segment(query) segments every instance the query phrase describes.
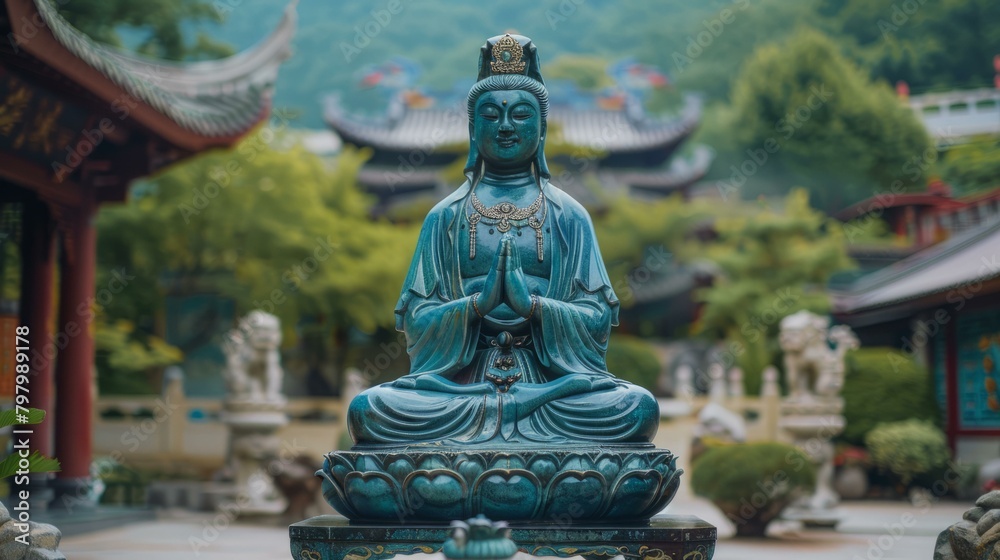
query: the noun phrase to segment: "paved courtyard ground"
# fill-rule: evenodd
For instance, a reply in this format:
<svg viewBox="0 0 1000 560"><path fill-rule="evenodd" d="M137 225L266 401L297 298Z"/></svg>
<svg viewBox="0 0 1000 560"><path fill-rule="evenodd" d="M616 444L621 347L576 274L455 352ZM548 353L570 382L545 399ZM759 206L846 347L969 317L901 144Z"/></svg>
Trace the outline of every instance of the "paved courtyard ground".
<svg viewBox="0 0 1000 560"><path fill-rule="evenodd" d="M697 516L719 527L720 537L715 558L721 560L916 560L931 559L937 534L947 526L958 521L971 504L945 501L924 507L915 507L905 502L847 502L841 506L843 520L836 531L805 530L794 524L772 525L772 538L758 540L732 539L733 527L710 502L692 495L686 485L682 485L676 497L665 512ZM233 523L216 534L210 527L215 515L172 510L159 512L157 520L136 522L110 529L63 538L61 549L70 560L187 560L290 560L287 526L272 524ZM656 440L658 446L686 452L689 427L664 424ZM681 452L681 466L687 469ZM205 545L199 548L191 542Z"/></svg>
<svg viewBox="0 0 1000 560"><path fill-rule="evenodd" d="M723 538L719 541L715 558L719 560L918 560L931 558L936 535L946 526L957 521L969 504L940 503L923 512L906 503L848 503L842 508L846 518L836 532L801 530L789 526L775 538L756 540ZM193 559L216 560L290 560L287 527L236 523L219 532L216 538L200 549L192 545L192 538L203 538L213 515L171 511L162 513L156 521L134 523L111 529L64 538L61 548L69 560L170 560ZM719 526L722 534L730 534L731 529L709 502L683 499L672 504L669 510L697 515ZM899 530L905 515L913 515L914 524Z"/></svg>

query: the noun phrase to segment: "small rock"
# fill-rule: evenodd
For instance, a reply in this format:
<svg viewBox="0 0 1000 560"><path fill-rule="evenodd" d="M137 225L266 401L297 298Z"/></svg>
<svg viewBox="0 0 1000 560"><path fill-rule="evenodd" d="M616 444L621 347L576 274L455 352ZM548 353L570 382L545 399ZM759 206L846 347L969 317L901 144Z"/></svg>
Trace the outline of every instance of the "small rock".
<svg viewBox="0 0 1000 560"><path fill-rule="evenodd" d="M12 519L7 509L4 504L0 501L0 525L4 524L8 521Z"/></svg>
<svg viewBox="0 0 1000 560"><path fill-rule="evenodd" d="M66 557L61 552L54 550L39 548L31 548L22 560L66 560Z"/></svg>
<svg viewBox="0 0 1000 560"><path fill-rule="evenodd" d="M31 548L12 539L11 540L0 543L0 557L4 560L23 560L25 556Z"/></svg>
<svg viewBox="0 0 1000 560"><path fill-rule="evenodd" d="M30 528L31 543L33 547L53 550L57 550L61 537L61 531L54 526L49 524L32 522Z"/></svg>
<svg viewBox="0 0 1000 560"><path fill-rule="evenodd" d="M975 505L983 508L987 510L992 509L1000 509L1000 490L995 490L983 495L977 500Z"/></svg>
<svg viewBox="0 0 1000 560"><path fill-rule="evenodd" d="M1000 544L1000 525L996 525L984 533L980 538L979 545L984 550L990 546L994 546L998 548L996 545Z"/></svg>
<svg viewBox="0 0 1000 560"><path fill-rule="evenodd" d="M949 527L949 540L955 557L962 560L979 558L977 547L978 535L973 524L969 522L963 521Z"/></svg>
<svg viewBox="0 0 1000 560"><path fill-rule="evenodd" d="M986 512L977 523L977 534L982 535L995 526L1000 522L1000 510L995 509Z"/></svg>
<svg viewBox="0 0 1000 560"><path fill-rule="evenodd" d="M978 522L985 512L986 510L980 507L973 507L965 512L963 515L963 520L970 521L974 523Z"/></svg>
<svg viewBox="0 0 1000 560"><path fill-rule="evenodd" d="M946 529L940 533L937 540L933 557L933 560L957 560L953 552L950 544L948 540L950 530Z"/></svg>

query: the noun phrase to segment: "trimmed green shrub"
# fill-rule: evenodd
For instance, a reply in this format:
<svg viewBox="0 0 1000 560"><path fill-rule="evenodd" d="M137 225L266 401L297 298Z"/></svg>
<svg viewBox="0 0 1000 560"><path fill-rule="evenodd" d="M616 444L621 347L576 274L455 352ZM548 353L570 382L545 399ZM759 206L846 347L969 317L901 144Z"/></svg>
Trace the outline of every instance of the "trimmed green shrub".
<svg viewBox="0 0 1000 560"><path fill-rule="evenodd" d="M927 370L917 364L905 354L890 348L873 347L860 349L847 354L845 380L842 396L845 402L844 413L847 423L841 439L855 445L862 445L866 436L877 424L912 419L939 421L938 408L934 397L932 381Z"/></svg>
<svg viewBox="0 0 1000 560"><path fill-rule="evenodd" d="M643 387L652 392L657 390L661 366L659 359L651 344L640 338L628 335L616 335L611 337L606 357L608 370L616 376L622 379Z"/></svg>
<svg viewBox="0 0 1000 560"><path fill-rule="evenodd" d="M795 500L807 494L815 487L816 477L815 467L804 453L793 445L771 442L726 445L709 448L692 466L691 484L695 494L709 499L735 524L737 536L764 536L767 525Z"/></svg>
<svg viewBox="0 0 1000 560"><path fill-rule="evenodd" d="M904 485L908 485L918 476L932 472L946 465L951 457L945 434L930 422L918 420L906 420L906 421L881 424L871 431L865 438L873 464L884 471L888 471L899 477Z"/></svg>

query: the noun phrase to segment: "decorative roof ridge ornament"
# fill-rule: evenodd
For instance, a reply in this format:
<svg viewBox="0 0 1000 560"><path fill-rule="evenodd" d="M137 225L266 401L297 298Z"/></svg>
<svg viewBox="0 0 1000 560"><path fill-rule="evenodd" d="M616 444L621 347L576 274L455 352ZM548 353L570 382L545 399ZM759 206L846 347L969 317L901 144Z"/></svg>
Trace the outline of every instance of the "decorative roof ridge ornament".
<svg viewBox="0 0 1000 560"><path fill-rule="evenodd" d="M492 47L492 53L493 61L490 62L491 69L494 74L523 74L527 63L522 61L523 53L523 49L519 42L513 38L508 32L498 41Z"/></svg>

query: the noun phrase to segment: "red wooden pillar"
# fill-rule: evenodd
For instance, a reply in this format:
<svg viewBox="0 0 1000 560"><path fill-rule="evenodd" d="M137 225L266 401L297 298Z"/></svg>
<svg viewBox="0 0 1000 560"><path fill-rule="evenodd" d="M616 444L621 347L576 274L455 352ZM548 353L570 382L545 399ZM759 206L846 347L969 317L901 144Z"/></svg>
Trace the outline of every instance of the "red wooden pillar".
<svg viewBox="0 0 1000 560"><path fill-rule="evenodd" d="M959 429L959 418L961 402L959 395L960 390L958 376L958 350L957 329L956 324L958 319L956 316L953 320L949 321L945 328L946 408L947 406L945 421L946 433L953 456L957 446L957 437Z"/></svg>
<svg viewBox="0 0 1000 560"><path fill-rule="evenodd" d="M55 440L55 455L60 460L62 469L57 475L54 485L56 496L52 506L70 509L75 505L85 505L84 494L89 486L92 449L92 377L94 350L91 328L93 319L92 306L95 288L96 236L94 221L96 206L90 189L82 189L83 200L68 219L60 270L59 318L54 339L59 350L56 373Z"/></svg>
<svg viewBox="0 0 1000 560"><path fill-rule="evenodd" d="M53 369L56 353L49 327L49 320L52 313L53 277L55 270L55 239L53 223L48 208L43 202L25 202L22 218L22 229L21 324L29 328L29 339L32 350L29 361L30 397L30 406L47 411L46 421L32 428L31 448L49 456L53 454L52 438L53 398Z"/></svg>

